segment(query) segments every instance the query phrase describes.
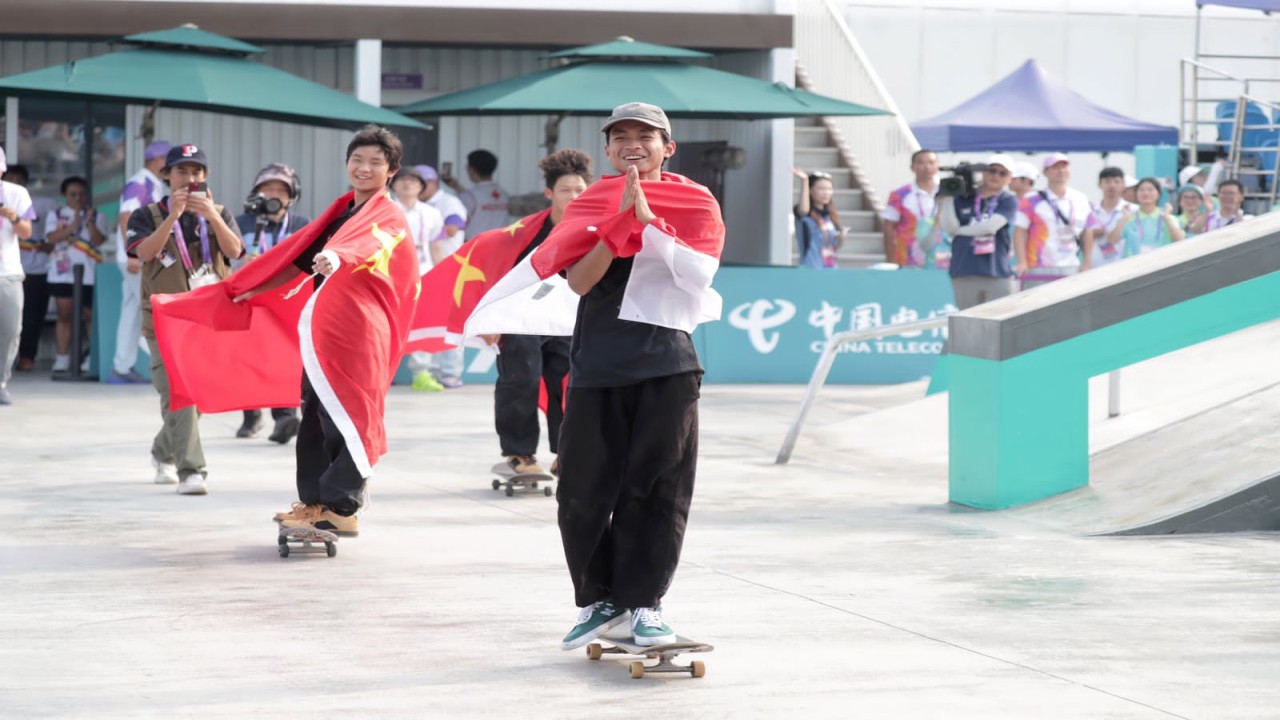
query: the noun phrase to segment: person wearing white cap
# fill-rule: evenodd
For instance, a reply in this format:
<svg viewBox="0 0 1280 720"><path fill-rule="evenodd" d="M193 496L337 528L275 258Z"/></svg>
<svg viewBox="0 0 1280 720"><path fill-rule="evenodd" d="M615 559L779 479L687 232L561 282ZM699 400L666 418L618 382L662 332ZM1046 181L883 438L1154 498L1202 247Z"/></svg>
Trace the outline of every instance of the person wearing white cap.
<svg viewBox="0 0 1280 720"><path fill-rule="evenodd" d="M111 373L105 381L112 384L135 383L147 383L150 381L135 370L141 338L141 275L142 261L128 254L125 241L128 221L133 212L152 203L158 203L167 194L168 184L158 176L172 146L167 140L155 140L144 149L144 166L127 180L120 197L116 241L116 261L122 273L122 297Z"/></svg>
<svg viewBox="0 0 1280 720"><path fill-rule="evenodd" d="M412 168L426 184L418 199L437 210L443 218L444 227L438 239L446 252L452 253L461 247L465 239L468 220L468 211L459 198L443 190L439 173L431 166L420 164ZM431 354L414 353L409 356L409 368L414 376L414 390L456 389L463 386L462 374L464 370L465 359L463 346Z"/></svg>
<svg viewBox="0 0 1280 720"><path fill-rule="evenodd" d="M1019 198L1023 197L1034 190L1034 185L1040 174L1032 163L1024 161L1016 161L1009 184L1009 190Z"/></svg>
<svg viewBox="0 0 1280 720"><path fill-rule="evenodd" d="M1219 183L1226 169L1226 160L1220 159L1208 166L1193 164L1186 166L1178 174L1178 186L1180 187L1190 184L1198 185L1203 191L1206 197L1211 198L1215 195Z"/></svg>
<svg viewBox="0 0 1280 720"><path fill-rule="evenodd" d="M31 198L25 187L0 179L0 363L0 406L12 403L7 387L18 351L21 332L24 297L23 282L25 274L22 268L19 243L32 237L34 216ZM0 174L7 170L7 163L3 148L0 148Z"/></svg>
<svg viewBox="0 0 1280 720"><path fill-rule="evenodd" d="M987 158L980 185L968 194L956 197L939 197L939 227L952 238L952 255L949 269L957 306L961 310L1012 294L1016 290L1010 265L1011 243L1011 230L1017 214L1018 198L1006 188L1014 162L1007 154L996 154Z"/></svg>
<svg viewBox="0 0 1280 720"><path fill-rule="evenodd" d="M291 166L281 162L271 162L259 171L246 198L245 212L236 216L235 221L246 250L244 257L232 259L232 267L237 270L251 260L274 247L285 239L311 222L310 218L296 212L294 205L301 195L301 184L296 172ZM300 421L296 407L271 408L274 426L268 440L285 445L298 433ZM243 410L243 421L236 433L236 438L251 438L262 428L262 412L258 409Z"/></svg>
<svg viewBox="0 0 1280 720"><path fill-rule="evenodd" d="M1098 184L1103 196L1099 204L1093 206L1092 212L1100 227L1095 237L1101 239L1093 244L1092 265L1097 267L1115 262L1123 257L1122 247L1113 244L1108 241L1109 233L1136 207L1123 199L1122 194L1125 188L1126 179L1122 169L1115 167L1107 167L1100 172Z"/></svg>
<svg viewBox="0 0 1280 720"><path fill-rule="evenodd" d="M1014 241L1017 261L1015 271L1022 281L1022 288L1027 289L1051 282L1087 269L1091 266L1093 238L1099 226L1087 197L1081 192L1067 186L1070 176L1069 158L1063 153L1053 153L1045 158L1043 166L1049 188L1029 194L1022 199L1016 221Z"/></svg>

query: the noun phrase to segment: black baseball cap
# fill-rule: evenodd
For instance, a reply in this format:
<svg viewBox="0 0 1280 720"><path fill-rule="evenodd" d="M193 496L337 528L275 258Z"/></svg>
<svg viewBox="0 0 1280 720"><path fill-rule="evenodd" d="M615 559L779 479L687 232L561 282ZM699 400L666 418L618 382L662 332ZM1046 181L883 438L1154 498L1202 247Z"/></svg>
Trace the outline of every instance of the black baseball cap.
<svg viewBox="0 0 1280 720"><path fill-rule="evenodd" d="M166 156L166 162L161 171L166 171L177 165L185 163L194 163L208 169L208 164L206 156L203 150L194 144L176 144L170 149Z"/></svg>

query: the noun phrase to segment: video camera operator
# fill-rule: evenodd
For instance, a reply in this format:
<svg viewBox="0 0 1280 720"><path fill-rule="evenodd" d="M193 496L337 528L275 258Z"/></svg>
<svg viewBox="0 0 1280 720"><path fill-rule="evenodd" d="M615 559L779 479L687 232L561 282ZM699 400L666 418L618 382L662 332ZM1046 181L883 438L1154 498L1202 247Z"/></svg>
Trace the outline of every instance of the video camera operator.
<svg viewBox="0 0 1280 720"><path fill-rule="evenodd" d="M237 269L247 262L270 249L291 234L309 223L310 219L291 211L300 194L300 184L296 172L288 165L279 162L269 164L258 172L244 206L245 212L235 217L238 227L241 232L246 250L244 258L233 263ZM269 439L284 445L298 433L299 421L296 408L274 408L271 412L275 425ZM262 427L262 414L260 410L245 410L242 426L237 431L237 438L249 438L256 434Z"/></svg>
<svg viewBox="0 0 1280 720"><path fill-rule="evenodd" d="M1012 231L1018 209L1018 198L1007 189L1014 165L1012 158L1003 154L991 155L983 166L962 164L950 169L953 175L940 181L938 196L939 227L952 238L952 255L949 269L957 305L961 310L1012 294L1016 291L1011 265ZM974 172L981 174L981 180L975 185Z"/></svg>

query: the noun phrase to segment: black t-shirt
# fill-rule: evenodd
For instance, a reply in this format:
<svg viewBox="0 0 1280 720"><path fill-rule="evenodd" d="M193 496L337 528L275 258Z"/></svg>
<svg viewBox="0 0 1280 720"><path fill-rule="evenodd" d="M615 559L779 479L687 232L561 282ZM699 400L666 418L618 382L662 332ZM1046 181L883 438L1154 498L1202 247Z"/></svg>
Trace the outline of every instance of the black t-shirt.
<svg viewBox="0 0 1280 720"><path fill-rule="evenodd" d="M527 247L520 253L514 264L518 264L535 249L543 243L549 235L555 225L549 216L548 216L537 234Z"/></svg>
<svg viewBox="0 0 1280 720"><path fill-rule="evenodd" d="M603 277L579 302L576 325L571 344L571 363L570 386L582 388L618 387L635 384L645 380L688 372L703 372L690 336L683 331L638 322L619 319L620 308L633 264L633 258L621 258L613 261Z"/></svg>
<svg viewBox="0 0 1280 720"><path fill-rule="evenodd" d="M127 222L126 229L127 235L126 252L131 257L137 257L136 247L156 231L157 225L149 206L144 206L133 211ZM201 255L202 248L199 238L199 218L191 213L184 213L178 221L184 239L188 245L193 265L198 266L204 261ZM223 207L220 214L224 222L239 236L239 231L235 219L227 208ZM226 257L216 239L215 232L210 228L207 233L211 253L218 253ZM165 197L159 204L162 223L168 215L169 198Z"/></svg>
<svg viewBox="0 0 1280 720"><path fill-rule="evenodd" d="M346 221L356 214L362 205L355 205L353 201L345 212L333 220L299 256L293 261L294 265L304 273L311 274L316 256L322 251L327 243ZM322 284L325 276L317 275L313 284L317 290Z"/></svg>

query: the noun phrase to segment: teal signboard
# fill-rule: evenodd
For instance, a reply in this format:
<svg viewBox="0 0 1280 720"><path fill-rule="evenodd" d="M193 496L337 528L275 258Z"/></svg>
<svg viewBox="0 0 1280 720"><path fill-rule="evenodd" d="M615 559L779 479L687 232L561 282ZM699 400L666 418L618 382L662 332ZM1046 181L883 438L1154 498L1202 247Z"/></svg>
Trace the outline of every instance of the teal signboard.
<svg viewBox="0 0 1280 720"><path fill-rule="evenodd" d="M695 335L709 383L807 383L829 337L840 332L937 317L955 311L953 292L946 271L821 270L798 268L722 268L713 285L725 299L722 321L701 326ZM828 382L842 384L889 384L913 381L930 375L946 339L946 326L934 330L852 343L843 347L833 366Z"/></svg>

